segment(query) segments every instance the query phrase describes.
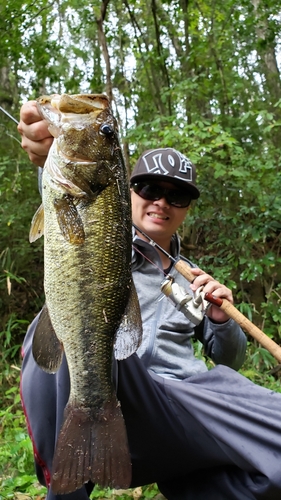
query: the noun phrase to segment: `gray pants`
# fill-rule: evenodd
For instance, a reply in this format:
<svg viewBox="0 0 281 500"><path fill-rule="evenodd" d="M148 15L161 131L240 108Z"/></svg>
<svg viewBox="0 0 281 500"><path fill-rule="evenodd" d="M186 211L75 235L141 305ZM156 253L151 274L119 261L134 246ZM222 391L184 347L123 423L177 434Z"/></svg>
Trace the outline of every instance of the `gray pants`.
<svg viewBox="0 0 281 500"><path fill-rule="evenodd" d="M219 366L208 372L182 381L167 380L154 374L149 374L138 357L134 355L116 365L116 379L118 383L118 394L126 424L132 463L132 487L157 482L161 491L170 500L281 500L281 395L257 386L227 367ZM31 326L24 341L21 392L30 435L33 442L36 470L39 481L49 487L55 443L62 421L64 407L69 396L69 376L65 358L59 371L54 375L43 372L34 361L31 350L32 339L37 320ZM47 500L87 500L91 487L90 484L69 495L55 495L49 490Z"/></svg>
<svg viewBox="0 0 281 500"><path fill-rule="evenodd" d="M198 445L201 449L202 457L213 455L214 464L210 459L209 466L203 465L202 469L195 467L194 471L181 481L171 481L159 484L164 495L174 500L241 500L252 499L281 500L281 395L255 385L239 374L224 366L218 366L207 373L190 378L181 382L162 379L154 375L153 376L167 396L174 411L185 430L187 441L190 437L187 415L191 416L214 441L213 450L208 449L209 444L199 438ZM215 461L219 460L224 457L225 465L216 465Z"/></svg>

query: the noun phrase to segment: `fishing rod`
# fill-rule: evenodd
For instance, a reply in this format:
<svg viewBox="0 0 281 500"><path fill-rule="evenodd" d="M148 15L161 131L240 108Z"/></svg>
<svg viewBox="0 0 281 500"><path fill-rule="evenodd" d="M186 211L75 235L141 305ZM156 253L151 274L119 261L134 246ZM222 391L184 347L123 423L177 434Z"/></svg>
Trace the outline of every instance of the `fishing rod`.
<svg viewBox="0 0 281 500"><path fill-rule="evenodd" d="M19 122L7 111L1 106L0 107L0 111L1 111L14 122L18 125ZM13 139L20 144L22 143L15 137L15 136L11 134L6 130L5 131L6 135L7 135Z"/></svg>
<svg viewBox="0 0 281 500"><path fill-rule="evenodd" d="M17 124L19 123L18 120L17 120L10 114L1 106L0 105L0 110L5 114L13 121Z"/></svg>
<svg viewBox="0 0 281 500"><path fill-rule="evenodd" d="M191 271L191 267L179 257L175 258L165 250L159 245L143 231L137 226L133 223L133 225L137 231L141 234L148 240L150 244L156 248L169 258L173 263L176 270L181 274L191 283L194 281L195 277Z"/></svg>
<svg viewBox="0 0 281 500"><path fill-rule="evenodd" d="M252 336L256 340L273 355L278 362L281 363L281 347L270 338L261 330L248 319L232 304L228 300L216 297L209 293L205 293L205 299L206 301L221 308L227 315L238 323L242 329ZM187 279L191 283L194 281L195 277L191 271L191 267L184 261L180 257L176 258L173 257L137 226L133 224L136 230L146 238L150 244L156 248L169 258L173 262L175 269ZM163 291L165 293L164 288Z"/></svg>
<svg viewBox="0 0 281 500"><path fill-rule="evenodd" d="M38 187L41 197L42 195L42 179L43 169L42 167L38 167ZM0 111L1 111L13 121L18 125L19 123L19 121L17 120L1 106L0 107ZM21 143L16 139L19 144Z"/></svg>

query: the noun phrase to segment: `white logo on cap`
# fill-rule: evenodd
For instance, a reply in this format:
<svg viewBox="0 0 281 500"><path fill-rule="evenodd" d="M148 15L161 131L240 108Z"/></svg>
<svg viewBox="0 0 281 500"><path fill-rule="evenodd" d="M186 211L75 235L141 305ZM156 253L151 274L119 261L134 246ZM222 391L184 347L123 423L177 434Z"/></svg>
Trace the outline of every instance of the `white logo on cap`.
<svg viewBox="0 0 281 500"><path fill-rule="evenodd" d="M175 160L172 155L168 155L168 160L169 164L173 167L175 166Z"/></svg>
<svg viewBox="0 0 281 500"><path fill-rule="evenodd" d="M164 166L162 163L162 152L160 153L155 154L151 155L151 151L148 155L144 156L143 160L145 164L147 172L155 174L160 174L167 175L169 172ZM150 167L145 157L149 155L150 157L153 161L155 166L151 168Z"/></svg>
<svg viewBox="0 0 281 500"><path fill-rule="evenodd" d="M190 160L185 156L182 153L178 152L178 154L180 158L181 161L180 164L179 172L185 173L183 174L189 173L190 180L192 180L192 164Z"/></svg>
<svg viewBox="0 0 281 500"><path fill-rule="evenodd" d="M151 151L146 154L143 159L147 172L154 174L159 174L166 175L170 173L164 166L162 162L162 150L158 150L157 154L155 149L153 153ZM184 178L178 175L175 175L175 179L176 178L187 181L192 181L192 164L190 160L185 156L181 153L174 149L173 150L174 154L178 155L179 161L179 168L178 172L184 174ZM175 158L169 153L167 157L169 163L171 167L175 168ZM146 159L147 155L152 161L153 159L154 167L150 167Z"/></svg>

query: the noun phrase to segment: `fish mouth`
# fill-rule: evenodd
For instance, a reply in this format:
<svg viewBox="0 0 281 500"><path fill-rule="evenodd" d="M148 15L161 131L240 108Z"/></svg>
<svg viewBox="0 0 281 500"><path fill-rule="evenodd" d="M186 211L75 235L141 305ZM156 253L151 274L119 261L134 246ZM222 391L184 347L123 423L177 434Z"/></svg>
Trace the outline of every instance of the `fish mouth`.
<svg viewBox="0 0 281 500"><path fill-rule="evenodd" d="M168 220L169 218L168 216L155 213L156 212L148 212L147 215L152 218L163 220Z"/></svg>
<svg viewBox="0 0 281 500"><path fill-rule="evenodd" d="M64 113L75 114L82 114L84 115L92 112L98 114L109 106L108 97L102 94L91 94L93 95L81 94L72 95L64 94L61 95L57 94L53 94L51 100L51 106L60 112Z"/></svg>
<svg viewBox="0 0 281 500"><path fill-rule="evenodd" d="M80 162L78 163L93 164L93 166L96 162L88 158L81 155L77 156L73 156L67 155L63 153L63 157L67 160L72 163L75 163Z"/></svg>

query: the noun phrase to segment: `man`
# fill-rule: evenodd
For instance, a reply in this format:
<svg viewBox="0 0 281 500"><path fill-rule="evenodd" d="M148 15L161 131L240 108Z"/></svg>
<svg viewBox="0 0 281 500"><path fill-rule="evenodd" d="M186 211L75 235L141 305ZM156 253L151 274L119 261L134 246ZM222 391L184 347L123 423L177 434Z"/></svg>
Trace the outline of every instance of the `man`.
<svg viewBox="0 0 281 500"><path fill-rule="evenodd" d="M209 292L233 302L232 291L190 263L195 280L191 285L174 269L169 259L142 235L142 230L159 245L175 257L179 256L179 240L175 232L186 216L191 200L199 197L195 176L195 168L188 158L171 147L148 151L141 155L131 176L131 190L133 222L138 229L134 230L132 270L141 308L143 327L143 341L136 355L115 364L118 393L126 425L132 462L132 487L157 481L161 491L170 500L241 500L252 499L281 500L281 395L277 394L255 385L236 372L243 363L246 345L245 336L238 325L216 306L209 307L203 322L197 327L165 297L159 301L161 284L166 271L173 275L176 282L191 294L203 286L203 293ZM22 398L31 437L33 441L37 474L40 481L49 487L54 447L62 420L62 414L69 395L69 379L66 360L55 375L44 373L34 362L31 351L32 340L37 318L28 330L23 347ZM29 102L22 107L19 128L22 138L22 145L34 163L42 166L52 141L45 123L39 116L35 102ZM205 363L194 356L191 338L200 338L206 353L218 366L208 372ZM89 484L75 492L61 497L48 491L47 500L86 500L93 485Z"/></svg>

